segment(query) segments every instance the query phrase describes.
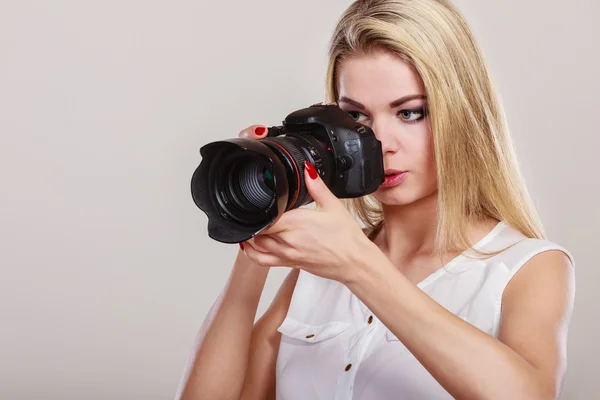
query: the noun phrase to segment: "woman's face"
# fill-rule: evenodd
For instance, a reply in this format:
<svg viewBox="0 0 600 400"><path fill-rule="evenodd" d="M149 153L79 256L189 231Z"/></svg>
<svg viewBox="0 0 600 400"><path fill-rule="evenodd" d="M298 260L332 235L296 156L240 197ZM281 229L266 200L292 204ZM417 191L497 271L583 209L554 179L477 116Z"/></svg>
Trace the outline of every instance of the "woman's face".
<svg viewBox="0 0 600 400"><path fill-rule="evenodd" d="M357 121L371 128L382 145L384 167L386 174L392 173L373 195L377 199L385 205L406 205L437 193L437 183L433 151L433 145L429 119L424 108L427 103L423 84L417 72L407 63L388 53L380 52L373 55L346 59L339 67L338 105Z"/></svg>

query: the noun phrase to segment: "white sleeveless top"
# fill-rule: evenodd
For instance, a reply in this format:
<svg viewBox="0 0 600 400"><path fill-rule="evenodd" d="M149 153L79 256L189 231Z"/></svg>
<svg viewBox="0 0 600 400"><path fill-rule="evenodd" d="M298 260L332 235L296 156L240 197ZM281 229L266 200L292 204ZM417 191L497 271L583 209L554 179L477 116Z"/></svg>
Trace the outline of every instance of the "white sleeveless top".
<svg viewBox="0 0 600 400"><path fill-rule="evenodd" d="M383 323L344 285L336 281L321 278L301 270L299 275L286 318L278 329L282 334L276 366L276 400L343 400L452 399L451 395L443 388ZM486 250L499 250L513 244L514 246L491 258L477 260L462 254L420 282L417 286L446 309L490 335L497 337L503 291L514 274L534 255L547 250L558 249L566 253L574 264L572 255L565 249L550 241L527 238L505 222L501 222L474 246Z"/></svg>

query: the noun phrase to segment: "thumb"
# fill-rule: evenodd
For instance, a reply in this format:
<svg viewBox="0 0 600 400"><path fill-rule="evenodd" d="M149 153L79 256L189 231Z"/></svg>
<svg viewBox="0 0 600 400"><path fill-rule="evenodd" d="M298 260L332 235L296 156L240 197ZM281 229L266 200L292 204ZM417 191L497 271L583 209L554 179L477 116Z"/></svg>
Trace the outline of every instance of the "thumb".
<svg viewBox="0 0 600 400"><path fill-rule="evenodd" d="M339 201L320 177L315 167L309 162L305 160L304 176L305 174L305 182L308 192L315 202L318 208L328 208L339 202Z"/></svg>

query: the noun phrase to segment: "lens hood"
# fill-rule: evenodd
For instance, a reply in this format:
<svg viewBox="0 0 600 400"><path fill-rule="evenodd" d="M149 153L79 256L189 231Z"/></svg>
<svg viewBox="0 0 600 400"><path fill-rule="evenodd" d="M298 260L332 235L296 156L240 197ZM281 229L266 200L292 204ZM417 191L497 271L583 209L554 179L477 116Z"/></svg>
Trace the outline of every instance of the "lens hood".
<svg viewBox="0 0 600 400"><path fill-rule="evenodd" d="M230 139L212 142L200 148L202 161L193 174L191 182L191 191L194 202L208 217L208 235L213 239L223 243L238 243L249 239L258 234L270 225L284 213L288 200L289 192L284 165L270 147L258 140L243 138L232 138ZM223 159L233 159L237 157L247 157L260 158L262 163L266 163L273 173L275 192L270 206L258 211L252 217L252 221L239 221L226 210L231 206L225 193L220 193L219 180L227 173Z"/></svg>

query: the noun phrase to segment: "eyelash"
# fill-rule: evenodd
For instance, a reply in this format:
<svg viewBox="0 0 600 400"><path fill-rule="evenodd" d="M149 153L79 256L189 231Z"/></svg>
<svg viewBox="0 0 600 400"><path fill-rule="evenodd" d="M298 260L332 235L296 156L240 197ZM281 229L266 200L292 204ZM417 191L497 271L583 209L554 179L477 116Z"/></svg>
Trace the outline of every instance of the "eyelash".
<svg viewBox="0 0 600 400"><path fill-rule="evenodd" d="M422 115L418 118L414 120L408 120L404 119L404 122L409 124L413 124L418 122L424 119L424 118L427 114L427 111L426 107L417 107L419 108L408 109L404 109L400 110L395 114L398 116L403 113L411 113L418 114ZM361 112L357 111L350 110L348 113L352 113L361 114L367 116Z"/></svg>

